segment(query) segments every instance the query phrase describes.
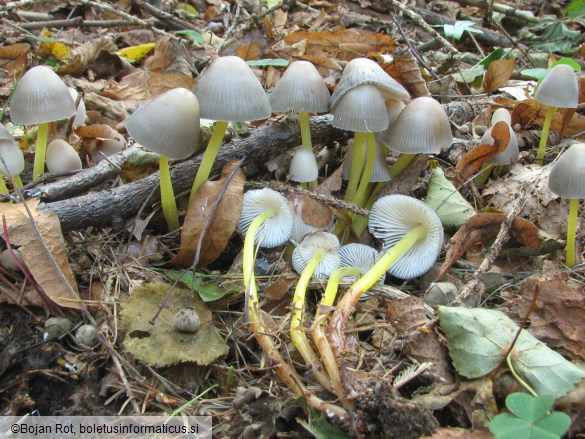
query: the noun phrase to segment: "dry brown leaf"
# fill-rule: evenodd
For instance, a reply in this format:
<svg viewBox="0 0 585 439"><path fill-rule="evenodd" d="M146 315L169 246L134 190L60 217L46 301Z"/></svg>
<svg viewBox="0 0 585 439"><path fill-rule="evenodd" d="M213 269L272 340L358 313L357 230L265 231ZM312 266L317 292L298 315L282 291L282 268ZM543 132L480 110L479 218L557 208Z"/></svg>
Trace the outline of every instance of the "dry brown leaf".
<svg viewBox="0 0 585 439"><path fill-rule="evenodd" d="M496 237L506 216L501 213L479 213L468 220L453 236L449 242L449 246L446 256L445 261L441 267L438 280L442 279L452 265L472 247L477 244L488 241ZM512 222L511 233L512 237L521 244L526 247L533 248L540 248L544 243L539 233L539 229L531 222L521 217L516 217Z"/></svg>
<svg viewBox="0 0 585 439"><path fill-rule="evenodd" d="M406 51L406 52L396 57L392 63L381 66L387 73L403 85L409 92L413 98L425 96L430 96L431 93L428 90L426 82L422 76L416 60L410 51Z"/></svg>
<svg viewBox="0 0 585 439"><path fill-rule="evenodd" d="M494 145L484 144L464 154L457 164L456 169L458 172L458 177L463 181L465 181L475 174L481 167L485 161L506 149L510 140L510 131L508 125L504 122L497 122L492 129L492 136L494 140Z"/></svg>
<svg viewBox="0 0 585 439"><path fill-rule="evenodd" d="M421 439L490 439L494 436L489 432L485 430L467 430L462 428L448 427L437 429L432 436L422 436Z"/></svg>
<svg viewBox="0 0 585 439"><path fill-rule="evenodd" d="M266 299L274 301L282 299L298 281L299 277L295 274L286 275L280 276L273 282L264 289L263 294Z"/></svg>
<svg viewBox="0 0 585 439"><path fill-rule="evenodd" d="M57 215L37 210L38 201L29 201L28 205L45 245L52 255L67 281L68 285L62 280L38 238L30 219L23 204L0 204L0 217L5 218L8 234L8 240L12 246L18 247L31 274L50 299L60 306L73 309L81 309L75 280L68 259L68 253ZM5 236L3 228L0 235Z"/></svg>
<svg viewBox="0 0 585 439"><path fill-rule="evenodd" d="M94 138L109 139L115 139L119 134L118 132L109 126L104 124L95 124L93 125L86 125L79 127L76 131L77 135L82 138L89 138L96 139Z"/></svg>
<svg viewBox="0 0 585 439"><path fill-rule="evenodd" d="M259 60L261 55L261 48L259 43L255 42L251 42L250 44L240 45L235 49L235 55L241 58L246 61Z"/></svg>
<svg viewBox="0 0 585 439"><path fill-rule="evenodd" d="M496 60L490 63L488 68L484 76L483 87L486 92L492 92L505 85L512 75L513 72L516 65L515 59L502 59L500 60Z"/></svg>
<svg viewBox="0 0 585 439"><path fill-rule="evenodd" d="M534 99L527 99L515 105L512 115L513 123L518 123L524 128L528 128L535 125L542 127L546 113L548 107ZM564 134L567 136L575 136L580 134L579 139L585 139L585 116L573 111L570 117L567 114L568 109L557 109L553 116L550 128L556 132L560 132L564 127Z"/></svg>
<svg viewBox="0 0 585 439"><path fill-rule="evenodd" d="M147 59L144 64L145 69L150 72L165 73L171 73L180 74L184 76L191 76L191 67L181 45L175 43L170 36L165 36L156 43L153 56Z"/></svg>
<svg viewBox="0 0 585 439"><path fill-rule="evenodd" d="M26 68L27 55L31 47L28 43L18 43L12 45L0 47L0 59L10 61L0 62L0 68L6 71L6 79L19 78Z"/></svg>
<svg viewBox="0 0 585 439"><path fill-rule="evenodd" d="M210 225L203 239L201 247L199 266L205 266L217 259L225 248L235 230L242 206L245 176L239 168L224 193L213 218L209 219ZM237 162L230 162L223 168L220 180L211 182L205 182L197 192L189 207L181 232L181 241L178 254L168 263L186 266L192 265L201 232L207 222L215 202L227 180L237 166Z"/></svg>
<svg viewBox="0 0 585 439"><path fill-rule="evenodd" d="M71 51L71 59L69 63L64 65L57 69L57 73L75 75L81 75L96 58L102 50L111 52L115 52L117 49L114 43L107 37L99 37L84 44L76 48Z"/></svg>
<svg viewBox="0 0 585 439"><path fill-rule="evenodd" d="M510 299L508 303L511 304L510 312L516 317L522 319L526 314L529 308L536 289L538 289L538 296L535 307L530 315L530 332L536 337L552 348L564 350L573 359L579 359L585 361L585 314L585 286L581 283L571 281L567 272L545 267L541 275L531 277L521 284L519 294Z"/></svg>

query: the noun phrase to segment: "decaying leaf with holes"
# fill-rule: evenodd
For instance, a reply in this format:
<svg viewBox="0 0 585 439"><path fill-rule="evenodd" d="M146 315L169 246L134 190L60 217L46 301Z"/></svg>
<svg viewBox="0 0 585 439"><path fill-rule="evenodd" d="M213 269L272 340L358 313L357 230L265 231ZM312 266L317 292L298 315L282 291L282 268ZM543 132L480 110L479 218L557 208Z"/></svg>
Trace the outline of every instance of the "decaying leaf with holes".
<svg viewBox="0 0 585 439"><path fill-rule="evenodd" d="M37 210L38 201L26 201L30 210L36 226L42 238L44 245L50 254L49 256L39 239L34 227L23 204L0 204L0 216L6 222L7 233L0 227L0 235L9 241L11 246L18 247L29 271L51 301L62 307L73 309L81 309L76 282L68 260L68 254L58 217L53 214ZM51 260L51 255L64 277L63 279Z"/></svg>

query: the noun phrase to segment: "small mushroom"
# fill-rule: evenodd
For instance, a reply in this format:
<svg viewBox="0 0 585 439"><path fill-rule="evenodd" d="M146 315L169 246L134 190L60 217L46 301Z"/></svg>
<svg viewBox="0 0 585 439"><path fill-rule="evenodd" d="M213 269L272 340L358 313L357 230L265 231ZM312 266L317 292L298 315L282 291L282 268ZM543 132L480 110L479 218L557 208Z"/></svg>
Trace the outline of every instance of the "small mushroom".
<svg viewBox="0 0 585 439"><path fill-rule="evenodd" d="M200 326L200 319L197 313L194 309L190 308L183 308L177 312L174 318L174 325L175 329L179 332L190 333L196 333Z"/></svg>
<svg viewBox="0 0 585 439"><path fill-rule="evenodd" d="M73 120L72 127L77 128L85 124L87 116L86 108L84 103L83 98L80 98L79 103L77 106L75 116ZM74 102L76 102L79 95L79 92L75 89L71 87L68 87L69 92Z"/></svg>
<svg viewBox="0 0 585 439"><path fill-rule="evenodd" d="M91 348L91 347L95 346L98 342L98 336L97 329L93 325L89 324L84 324L77 329L75 333L75 337L80 344Z"/></svg>
<svg viewBox="0 0 585 439"><path fill-rule="evenodd" d="M548 183L549 189L556 194L562 197L570 200L570 205L567 232L566 259L566 264L570 267L575 265L575 253L576 233L578 218L579 200L585 198L585 143L574 143L560 156L550 172Z"/></svg>
<svg viewBox="0 0 585 439"><path fill-rule="evenodd" d="M8 271L11 272L15 272L20 271L20 267L26 267L23 256L19 250L15 248L10 249L5 249L0 252L0 265Z"/></svg>
<svg viewBox="0 0 585 439"><path fill-rule="evenodd" d="M14 140L11 134L0 124L0 173L3 177L12 178L17 186L22 187L22 182L20 179L19 175L24 169L24 156L21 150ZM8 194L9 192L3 178L0 178L0 192Z"/></svg>
<svg viewBox="0 0 585 439"><path fill-rule="evenodd" d="M47 168L49 172L60 173L82 169L82 162L76 150L68 143L61 139L55 139L47 145L46 162Z"/></svg>
<svg viewBox="0 0 585 439"><path fill-rule="evenodd" d="M317 162L312 150L300 146L296 151L291 161L289 171L289 176L290 180L301 183L306 183L306 186L315 186L318 178L318 167Z"/></svg>

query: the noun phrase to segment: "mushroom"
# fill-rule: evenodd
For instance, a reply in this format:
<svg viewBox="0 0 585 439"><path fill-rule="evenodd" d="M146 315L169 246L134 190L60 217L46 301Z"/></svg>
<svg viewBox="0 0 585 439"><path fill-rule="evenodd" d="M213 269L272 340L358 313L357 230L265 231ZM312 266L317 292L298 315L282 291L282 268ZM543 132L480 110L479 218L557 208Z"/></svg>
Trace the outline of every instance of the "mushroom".
<svg viewBox="0 0 585 439"><path fill-rule="evenodd" d="M556 194L565 198L570 199L570 205L567 232L566 259L566 264L570 267L575 265L575 249L576 233L579 205L579 199L585 198L585 143L574 143L560 156L550 172L548 183L549 189Z"/></svg>
<svg viewBox="0 0 585 439"><path fill-rule="evenodd" d="M85 124L86 119L87 115L86 108L82 97L80 99L76 109L76 113L72 123L72 128L77 128ZM69 92L75 104L79 95L79 92L75 89L71 87L68 87Z"/></svg>
<svg viewBox="0 0 585 439"><path fill-rule="evenodd" d="M318 113L328 112L329 107L330 94L325 82L313 64L307 61L295 61L291 63L277 83L270 97L270 101L272 112L280 112L295 111L299 116L302 144L307 149L312 150L312 145L309 118L309 112Z"/></svg>
<svg viewBox="0 0 585 439"><path fill-rule="evenodd" d="M201 118L216 120L214 129L196 174L190 196L190 202L201 185L208 179L229 122L242 122L269 118L271 113L270 104L262 86L246 62L237 56L226 56L215 59L200 78L193 90L201 105Z"/></svg>
<svg viewBox="0 0 585 439"><path fill-rule="evenodd" d="M83 169L82 168L82 162L76 150L67 142L61 139L55 139L47 145L46 158L46 164L49 172L60 173Z"/></svg>
<svg viewBox="0 0 585 439"><path fill-rule="evenodd" d="M16 186L22 187L22 182L19 175L24 169L25 162L23 154L19 147L14 140L12 136L4 126L0 125L0 174L4 177L10 178L12 177ZM0 178L0 192L7 194L9 193L3 178Z"/></svg>
<svg viewBox="0 0 585 439"><path fill-rule="evenodd" d="M403 154L390 169L392 176L397 176L411 161L417 153L436 154L450 146L453 140L449 119L442 106L434 99L430 97L418 97L407 104L398 117L396 121L389 129L387 134L382 140L388 147Z"/></svg>
<svg viewBox="0 0 585 439"><path fill-rule="evenodd" d="M291 161L289 171L289 176L290 180L301 183L306 187L316 186L318 175L318 166L314 155L312 149L308 149L304 147L300 147L296 151Z"/></svg>
<svg viewBox="0 0 585 439"><path fill-rule="evenodd" d="M536 163L542 164L544 159L549 131L553 116L557 108L576 108L578 104L579 88L575 73L572 67L566 64L558 64L550 70L540 84L535 94L535 98L540 102L548 106L544 121L540 140L536 156Z"/></svg>
<svg viewBox="0 0 585 439"><path fill-rule="evenodd" d="M120 134L116 134L114 138L96 139L95 144L96 145L95 152L91 156L92 161L97 164L105 157L112 155L125 149L127 143L124 137Z"/></svg>
<svg viewBox="0 0 585 439"><path fill-rule="evenodd" d="M291 315L290 334L292 341L307 365L311 367L313 374L317 380L324 388L331 390L331 380L324 371L318 356L312 348L302 327L305 319L305 300L308 283L313 276L320 278L327 276L337 268L340 262L339 249L339 240L335 235L325 232L316 232L305 236L303 240L294 250L292 256L293 267L301 275L297 283L293 298L293 310Z"/></svg>
<svg viewBox="0 0 585 439"><path fill-rule="evenodd" d="M33 170L33 179L37 179L44 171L48 131L48 123L73 116L76 112L74 102L67 87L60 77L49 68L45 66L36 66L27 71L19 81L12 96L10 106L11 119L15 124L24 125L38 125L36 146Z"/></svg>
<svg viewBox="0 0 585 439"><path fill-rule="evenodd" d="M160 184L161 202L163 211L169 230L173 231L179 228L179 220L169 167L169 159L184 159L195 152L199 136L199 104L197 99L191 91L183 88L174 88L141 105L126 121L126 128L131 136L140 144L159 155Z"/></svg>

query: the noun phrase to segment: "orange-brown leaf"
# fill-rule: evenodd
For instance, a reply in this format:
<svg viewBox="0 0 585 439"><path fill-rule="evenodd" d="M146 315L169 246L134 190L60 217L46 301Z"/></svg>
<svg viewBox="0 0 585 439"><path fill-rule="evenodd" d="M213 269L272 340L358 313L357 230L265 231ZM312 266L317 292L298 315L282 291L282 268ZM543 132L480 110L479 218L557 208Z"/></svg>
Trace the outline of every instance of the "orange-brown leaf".
<svg viewBox="0 0 585 439"><path fill-rule="evenodd" d="M170 264L188 266L193 263L201 233L207 222L210 221L210 225L202 240L199 266L205 266L217 259L226 247L236 227L242 207L245 176L239 168L223 194L214 216L210 218L214 205L228 179L238 163L230 162L223 169L221 179L213 182L207 181L199 189L189 207L181 233L181 241L178 254L171 260Z"/></svg>
<svg viewBox="0 0 585 439"><path fill-rule="evenodd" d="M491 62L484 76L483 87L486 92L492 92L503 86L510 78L514 70L516 63L514 59L502 59Z"/></svg>
<svg viewBox="0 0 585 439"><path fill-rule="evenodd" d="M535 125L541 127L544 121L545 115L548 107L534 99L527 99L516 105L512 113L512 119L514 123L518 123L524 128L528 128ZM560 132L564 127L564 134L567 136L575 136L580 134L579 139L585 139L585 135L581 134L585 131L585 116L571 110L572 115L567 115L567 109L557 109L553 116L551 124L551 131Z"/></svg>
<svg viewBox="0 0 585 439"><path fill-rule="evenodd" d="M508 125L504 122L497 122L493 127L491 134L494 140L494 145L484 144L464 154L457 164L456 169L460 178L464 181L468 179L479 170L485 161L506 149L510 140L510 133Z"/></svg>
<svg viewBox="0 0 585 439"><path fill-rule="evenodd" d="M246 61L259 60L261 55L261 49L260 45L256 42L252 42L244 45L239 45L235 50L235 55L241 58Z"/></svg>

